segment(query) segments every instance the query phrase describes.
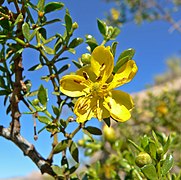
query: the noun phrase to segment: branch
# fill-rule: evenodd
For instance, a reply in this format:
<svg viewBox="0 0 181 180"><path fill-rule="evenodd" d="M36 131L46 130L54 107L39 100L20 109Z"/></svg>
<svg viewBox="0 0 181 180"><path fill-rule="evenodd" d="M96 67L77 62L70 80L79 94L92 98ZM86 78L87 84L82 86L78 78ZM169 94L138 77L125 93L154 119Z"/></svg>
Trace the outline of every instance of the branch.
<svg viewBox="0 0 181 180"><path fill-rule="evenodd" d="M11 134L11 130L2 126L0 126L0 135L8 140L12 141L14 143L21 149L25 156L28 156L36 165L40 170L42 174L45 173L46 173L54 177L55 177L55 174L52 169L50 164L38 153L34 146L34 145L29 142L23 137L19 134L12 136Z"/></svg>

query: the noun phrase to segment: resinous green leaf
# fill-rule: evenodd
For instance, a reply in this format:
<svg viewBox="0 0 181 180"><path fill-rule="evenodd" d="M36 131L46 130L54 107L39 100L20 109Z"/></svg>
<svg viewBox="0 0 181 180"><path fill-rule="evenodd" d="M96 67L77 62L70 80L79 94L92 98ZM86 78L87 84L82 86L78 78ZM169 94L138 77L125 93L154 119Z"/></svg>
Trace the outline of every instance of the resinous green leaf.
<svg viewBox="0 0 181 180"><path fill-rule="evenodd" d="M97 19L98 28L100 32L103 36L106 36L106 23L103 21L99 19Z"/></svg>
<svg viewBox="0 0 181 180"><path fill-rule="evenodd" d="M28 71L33 71L41 69L43 67L42 64L37 64L28 69Z"/></svg>
<svg viewBox="0 0 181 180"><path fill-rule="evenodd" d="M128 49L122 52L118 58L118 59L113 71L115 74L119 69L120 67L124 65L127 61L132 59L135 53L135 50L131 48L129 49Z"/></svg>
<svg viewBox="0 0 181 180"><path fill-rule="evenodd" d="M37 8L41 11L43 11L45 2L45 0L39 0L37 6Z"/></svg>
<svg viewBox="0 0 181 180"><path fill-rule="evenodd" d="M38 116L38 120L43 123L46 124L48 124L52 121L50 119L45 116Z"/></svg>
<svg viewBox="0 0 181 180"><path fill-rule="evenodd" d="M52 105L52 107L53 111L56 116L59 116L60 114L59 108L57 108L57 107Z"/></svg>
<svg viewBox="0 0 181 180"><path fill-rule="evenodd" d="M111 46L111 51L114 57L115 57L116 47L117 49L118 42L113 42Z"/></svg>
<svg viewBox="0 0 181 180"><path fill-rule="evenodd" d="M75 161L78 162L79 162L79 153L76 143L72 141L72 142L69 148L70 153Z"/></svg>
<svg viewBox="0 0 181 180"><path fill-rule="evenodd" d="M44 50L47 54L52 54L50 55L54 54L55 54L55 53L54 49L51 48L47 46L43 45L42 46Z"/></svg>
<svg viewBox="0 0 181 180"><path fill-rule="evenodd" d="M81 38L76 38L74 39L73 39L69 45L69 48L74 48L81 44L83 41L83 39Z"/></svg>
<svg viewBox="0 0 181 180"><path fill-rule="evenodd" d="M69 34L72 28L72 19L70 15L68 10L66 10L66 14L64 20L65 18L65 22L67 33Z"/></svg>
<svg viewBox="0 0 181 180"><path fill-rule="evenodd" d="M38 93L37 95L38 99L43 106L46 107L46 106L48 99L47 91L43 86L42 84L39 88Z"/></svg>
<svg viewBox="0 0 181 180"><path fill-rule="evenodd" d="M83 129L85 129L90 133L94 135L102 135L102 131L96 127L89 126L85 128Z"/></svg>
<svg viewBox="0 0 181 180"><path fill-rule="evenodd" d="M113 29L112 35L111 33L110 39L113 40L120 34L120 29L116 27Z"/></svg>
<svg viewBox="0 0 181 180"><path fill-rule="evenodd" d="M23 16L21 12L16 19L14 25L14 26L23 20Z"/></svg>
<svg viewBox="0 0 181 180"><path fill-rule="evenodd" d="M70 66L70 64L67 64L63 66L58 70L57 74L60 74L67 70Z"/></svg>
<svg viewBox="0 0 181 180"><path fill-rule="evenodd" d="M56 166L52 166L52 168L55 174L59 176L60 177L64 178L64 168L59 168L61 167L54 165Z"/></svg>
<svg viewBox="0 0 181 180"><path fill-rule="evenodd" d="M24 22L22 26L22 31L24 36L29 43L30 33L30 29L28 23Z"/></svg>
<svg viewBox="0 0 181 180"><path fill-rule="evenodd" d="M64 150L69 146L69 141L67 140L63 140L60 142L54 147L53 152L55 154L59 153Z"/></svg>
<svg viewBox="0 0 181 180"><path fill-rule="evenodd" d="M47 4L46 4L44 8L44 12L47 13L48 13L58 10L62 9L64 6L64 4L60 2L51 2Z"/></svg>
<svg viewBox="0 0 181 180"><path fill-rule="evenodd" d="M147 165L146 165L143 167L141 169L144 175L150 180L157 180L158 179L156 170L154 165L153 164L149 164Z"/></svg>
<svg viewBox="0 0 181 180"><path fill-rule="evenodd" d="M3 77L1 75L0 78L0 86L1 88L5 88L5 82Z"/></svg>
<svg viewBox="0 0 181 180"><path fill-rule="evenodd" d="M162 175L166 175L171 169L173 166L174 160L172 155L170 154L169 156L168 154L164 162L163 163L162 168L161 166L161 171Z"/></svg>

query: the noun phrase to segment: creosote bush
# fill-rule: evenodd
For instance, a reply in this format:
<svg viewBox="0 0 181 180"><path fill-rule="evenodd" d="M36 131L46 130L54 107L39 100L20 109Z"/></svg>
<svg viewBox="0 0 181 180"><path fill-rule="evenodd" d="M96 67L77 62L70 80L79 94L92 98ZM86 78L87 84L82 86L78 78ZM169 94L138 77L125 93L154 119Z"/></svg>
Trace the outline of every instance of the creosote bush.
<svg viewBox="0 0 181 180"><path fill-rule="evenodd" d="M131 48L126 50L121 53L116 50L118 42L114 41L120 32L119 28L107 25L104 21L97 19L97 23L98 29L102 38L102 42L98 42L92 35L85 35L85 42L82 37L77 37L73 34L79 28L78 23L74 21L69 11L62 2L52 2L46 3L45 0L40 0L36 3L24 0L17 1L9 0L0 2L0 40L1 44L0 59L0 95L4 103L4 108L9 126L0 125L0 135L16 144L17 147L36 164L42 174L46 173L55 179L143 179L161 179L169 177L173 179L180 178L179 174L171 174L170 171L173 166L173 156L169 149L172 149L178 137L173 133L167 136L161 133L157 132L157 127L153 128L152 135L146 135L140 130L135 133L139 135L135 136L129 130L125 121L131 118L131 112L134 106L134 103L130 94L114 89L131 81L134 77L138 69L133 58L135 50ZM21 129L26 127L21 127L21 121L25 118L25 114L34 119L34 139L37 140L39 135L43 130L48 132L52 141L52 147L48 157L43 157L33 144L30 143L21 133ZM77 61L71 61L68 56L68 53L76 54L76 47L83 43L87 45L85 52ZM28 79L26 72L30 71L32 74L41 69L45 69L46 75L38 77L43 82L38 86L32 79ZM102 130L98 127L87 125L87 122L93 118L99 119L104 126L102 139L97 139L94 135L102 135ZM80 151L82 146L86 156L91 157L90 164L85 167L85 171L81 170L82 165ZM39 58L28 62L25 67L26 57L26 49L30 49L39 55ZM157 117L162 118L169 112L164 109L165 104L160 102L160 106L154 109L161 115ZM61 30L50 36L48 27L55 24L61 26ZM67 106L75 115L63 118L62 109ZM77 67L77 71L63 76L69 68L71 63ZM140 115L136 108L133 112L133 120L136 124ZM79 131L83 131L83 138L76 142L75 137ZM59 12L61 17L50 19L48 14ZM59 154L60 164L54 164L55 154ZM56 102L52 104L49 100L50 93L53 96ZM41 129L35 124L37 120L44 126ZM101 152L101 156L95 159L94 153ZM68 130L72 123L75 123L74 129ZM25 112L22 107L29 109ZM165 119L162 119L162 123L165 123ZM59 139L59 133L63 138ZM132 150L133 146L137 151ZM156 122L156 117L152 117ZM150 125L149 128L155 127ZM119 53L117 57L115 53ZM150 100L147 106L149 107Z"/></svg>

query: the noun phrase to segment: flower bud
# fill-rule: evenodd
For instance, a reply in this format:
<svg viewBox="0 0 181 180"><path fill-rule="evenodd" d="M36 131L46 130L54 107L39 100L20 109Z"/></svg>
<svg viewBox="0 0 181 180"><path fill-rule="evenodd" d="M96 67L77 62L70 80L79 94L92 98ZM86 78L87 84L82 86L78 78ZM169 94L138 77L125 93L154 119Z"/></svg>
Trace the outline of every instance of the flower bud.
<svg viewBox="0 0 181 180"><path fill-rule="evenodd" d="M72 25L73 30L74 30L78 28L78 23L76 22L75 21Z"/></svg>
<svg viewBox="0 0 181 180"><path fill-rule="evenodd" d="M116 138L116 134L114 129L112 127L108 127L106 124L103 128L103 133L105 140L109 141L111 143L115 142Z"/></svg>
<svg viewBox="0 0 181 180"><path fill-rule="evenodd" d="M91 55L88 53L84 53L86 54L82 54L81 58L81 62L85 65L90 64Z"/></svg>
<svg viewBox="0 0 181 180"><path fill-rule="evenodd" d="M153 163L152 162L152 160L149 154L145 152L140 152L137 157L136 156L135 162L137 166L142 167L145 165Z"/></svg>
<svg viewBox="0 0 181 180"><path fill-rule="evenodd" d="M32 102L33 105L38 105L39 104L39 100L38 99L34 99Z"/></svg>

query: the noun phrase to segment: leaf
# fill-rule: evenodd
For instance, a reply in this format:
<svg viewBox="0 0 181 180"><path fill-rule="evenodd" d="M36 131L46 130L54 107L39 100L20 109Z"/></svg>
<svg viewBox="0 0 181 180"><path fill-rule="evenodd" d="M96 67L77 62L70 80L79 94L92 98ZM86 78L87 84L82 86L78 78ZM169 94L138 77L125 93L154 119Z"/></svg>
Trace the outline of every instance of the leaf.
<svg viewBox="0 0 181 180"><path fill-rule="evenodd" d="M7 95L11 94L10 93L9 91L5 90L0 90L0 96Z"/></svg>
<svg viewBox="0 0 181 180"><path fill-rule="evenodd" d="M47 46L43 45L42 46L44 50L47 54L55 54L55 53L54 49L51 48Z"/></svg>
<svg viewBox="0 0 181 180"><path fill-rule="evenodd" d="M97 22L98 28L100 32L103 36L106 36L107 29L106 28L106 23L103 21L99 19L97 19Z"/></svg>
<svg viewBox="0 0 181 180"><path fill-rule="evenodd" d="M111 40L114 40L120 33L120 29L116 27L114 27L113 31L110 37Z"/></svg>
<svg viewBox="0 0 181 180"><path fill-rule="evenodd" d="M1 75L0 77L0 86L1 88L5 88L5 86L6 88L4 79Z"/></svg>
<svg viewBox="0 0 181 180"><path fill-rule="evenodd" d="M83 129L85 129L90 133L94 135L102 135L102 132L99 128L95 127L89 126L85 128Z"/></svg>
<svg viewBox="0 0 181 180"><path fill-rule="evenodd" d="M16 19L14 25L15 26L16 25L23 20L23 16L21 12Z"/></svg>
<svg viewBox="0 0 181 180"><path fill-rule="evenodd" d="M77 163L77 164L73 166L69 169L69 173L71 174L75 172L79 166L79 163Z"/></svg>
<svg viewBox="0 0 181 180"><path fill-rule="evenodd" d="M168 150L170 146L171 142L171 137L169 135L168 138L163 148L163 154L165 154Z"/></svg>
<svg viewBox="0 0 181 180"><path fill-rule="evenodd" d="M113 57L115 57L116 47L117 49L118 42L113 42L111 46L111 51L113 55Z"/></svg>
<svg viewBox="0 0 181 180"><path fill-rule="evenodd" d="M157 148L154 142L150 142L149 145L149 149L151 157L156 160L156 154Z"/></svg>
<svg viewBox="0 0 181 180"><path fill-rule="evenodd" d="M51 120L45 116L38 116L38 120L43 123L46 124L50 124L51 122Z"/></svg>
<svg viewBox="0 0 181 180"><path fill-rule="evenodd" d="M30 33L30 29L28 23L24 22L22 26L22 31L25 38L29 43Z"/></svg>
<svg viewBox="0 0 181 180"><path fill-rule="evenodd" d="M45 40L46 38L47 40L47 33L45 28L41 28L40 30L39 28L39 32Z"/></svg>
<svg viewBox="0 0 181 180"><path fill-rule="evenodd" d="M171 169L173 166L174 160L172 155L170 154L169 156L168 154L164 162L163 163L162 168L161 166L161 171L162 175L166 175Z"/></svg>
<svg viewBox="0 0 181 180"><path fill-rule="evenodd" d="M64 178L64 168L59 168L61 167L55 165L53 166L52 167L52 168L55 174L59 176L60 177Z"/></svg>
<svg viewBox="0 0 181 180"><path fill-rule="evenodd" d="M39 88L37 96L41 104L42 104L45 108L48 100L47 90L43 87L43 86L42 84Z"/></svg>
<svg viewBox="0 0 181 180"><path fill-rule="evenodd" d="M125 64L128 60L131 60L135 53L135 50L131 48L129 49L128 49L122 52L118 58L118 59L113 71L115 74L119 69L119 68Z"/></svg>
<svg viewBox="0 0 181 180"><path fill-rule="evenodd" d="M81 38L77 38L73 39L70 43L68 47L70 48L74 48L81 44L83 41L83 39Z"/></svg>
<svg viewBox="0 0 181 180"><path fill-rule="evenodd" d="M74 60L72 60L72 61L77 68L81 68L82 67L80 63Z"/></svg>
<svg viewBox="0 0 181 180"><path fill-rule="evenodd" d="M71 48L70 48L67 50L73 54L77 53L76 52L75 49Z"/></svg>
<svg viewBox="0 0 181 180"><path fill-rule="evenodd" d="M52 107L53 111L56 116L59 116L60 114L59 108L57 108L57 107L52 105Z"/></svg>
<svg viewBox="0 0 181 180"><path fill-rule="evenodd" d="M79 162L79 153L76 143L72 141L72 142L69 148L70 153L75 161L78 162Z"/></svg>
<svg viewBox="0 0 181 180"><path fill-rule="evenodd" d="M65 23L68 36L72 28L72 19L69 13L68 9L66 9L66 14L64 18L65 19Z"/></svg>
<svg viewBox="0 0 181 180"><path fill-rule="evenodd" d="M51 2L47 4L46 4L44 8L44 12L47 13L48 13L62 9L64 6L64 4L60 2Z"/></svg>
<svg viewBox="0 0 181 180"><path fill-rule="evenodd" d="M67 140L63 140L56 145L53 150L54 155L55 154L59 153L64 150L69 146L69 141L66 139Z"/></svg>
<svg viewBox="0 0 181 180"><path fill-rule="evenodd" d="M39 0L37 6L37 8L41 11L43 11L45 2L45 0Z"/></svg>
<svg viewBox="0 0 181 180"><path fill-rule="evenodd" d="M42 64L37 64L28 69L28 71L33 71L41 69L43 67Z"/></svg>
<svg viewBox="0 0 181 180"><path fill-rule="evenodd" d="M60 74L65 71L70 67L70 64L67 64L63 66L58 70L57 74Z"/></svg>
<svg viewBox="0 0 181 180"><path fill-rule="evenodd" d="M146 165L143 167L141 169L145 176L150 180L157 180L158 179L156 170L154 165L153 164L149 164L147 165Z"/></svg>

